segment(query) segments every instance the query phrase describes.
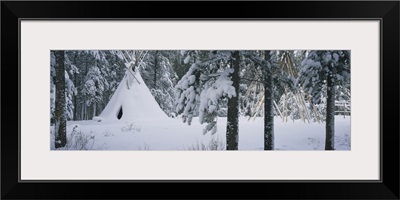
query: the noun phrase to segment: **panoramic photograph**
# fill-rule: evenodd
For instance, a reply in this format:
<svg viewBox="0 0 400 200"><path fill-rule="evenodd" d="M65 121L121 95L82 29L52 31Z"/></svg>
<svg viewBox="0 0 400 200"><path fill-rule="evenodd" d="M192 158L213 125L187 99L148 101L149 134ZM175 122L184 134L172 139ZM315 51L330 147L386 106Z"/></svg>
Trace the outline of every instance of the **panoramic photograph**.
<svg viewBox="0 0 400 200"><path fill-rule="evenodd" d="M50 150L63 151L92 150L173 151L219 151L230 150L253 151L300 151L351 150L351 102L350 73L351 59L350 50L50 50Z"/></svg>

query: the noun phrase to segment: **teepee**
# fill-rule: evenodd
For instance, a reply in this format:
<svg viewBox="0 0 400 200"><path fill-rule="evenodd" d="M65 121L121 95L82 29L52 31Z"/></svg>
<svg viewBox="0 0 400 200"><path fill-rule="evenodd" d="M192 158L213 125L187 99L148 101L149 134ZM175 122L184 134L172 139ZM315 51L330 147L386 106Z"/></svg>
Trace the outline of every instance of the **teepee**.
<svg viewBox="0 0 400 200"><path fill-rule="evenodd" d="M112 97L108 103L105 108L99 116L93 118L93 120L100 122L107 121L116 121L118 120L128 122L133 122L139 120L150 120L156 118L167 118L167 116L162 110L157 103L142 78L139 71L134 72L131 68L127 68L124 77L117 88Z"/></svg>

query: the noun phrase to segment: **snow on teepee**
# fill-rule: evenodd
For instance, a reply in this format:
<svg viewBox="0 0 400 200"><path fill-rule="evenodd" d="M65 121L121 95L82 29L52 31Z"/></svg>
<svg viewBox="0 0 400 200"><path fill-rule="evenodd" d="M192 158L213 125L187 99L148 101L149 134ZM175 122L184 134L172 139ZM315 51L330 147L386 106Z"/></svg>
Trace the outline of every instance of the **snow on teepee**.
<svg viewBox="0 0 400 200"><path fill-rule="evenodd" d="M112 121L119 120L127 122L132 122L136 120L142 119L163 118L167 118L167 116L162 110L157 103L142 78L137 69L135 73L128 67L125 75L106 107L98 117L94 117L93 120L98 121Z"/></svg>

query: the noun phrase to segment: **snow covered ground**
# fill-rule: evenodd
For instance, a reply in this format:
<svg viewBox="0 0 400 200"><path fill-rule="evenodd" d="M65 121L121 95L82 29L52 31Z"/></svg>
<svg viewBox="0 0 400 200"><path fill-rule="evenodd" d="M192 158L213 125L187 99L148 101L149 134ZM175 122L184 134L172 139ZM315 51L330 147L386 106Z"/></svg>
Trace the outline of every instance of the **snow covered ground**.
<svg viewBox="0 0 400 200"><path fill-rule="evenodd" d="M182 122L181 118L170 118L162 111L138 72L127 71L125 76L118 87L110 101L99 117L86 121L67 121L67 146L62 150L225 150L226 138L226 117L218 117L217 131L213 136L209 133L202 135L205 124L199 124L199 118L193 118L191 126ZM325 124L314 123L306 124L299 121L283 123L280 117L275 117L275 150L323 150L325 141ZM242 116L239 120L239 150L263 150L263 117L249 120ZM337 150L350 150L350 117L336 116L335 121L335 146ZM50 147L54 150L54 134L51 127ZM123 107L122 118L117 117L119 112Z"/></svg>
<svg viewBox="0 0 400 200"><path fill-rule="evenodd" d="M202 144L207 147L213 140L217 149L225 149L226 118L220 117L218 120L218 131L214 136L209 133L205 135L201 134L205 124L200 124L198 118L194 118L190 126L186 124L182 123L181 119L163 118L159 120L155 119L138 119L129 123L122 122L117 120L113 121L98 122L94 121L71 121L67 122L67 139L75 138L75 142L69 144L68 150L177 150L196 150L201 149ZM325 124L313 123L303 123L300 121L291 121L283 123L280 117L275 117L275 150L324 150L325 136ZM239 150L263 150L263 118L258 118L249 120L243 117L239 121ZM338 150L351 150L350 125L350 117L336 116L335 121L335 148ZM52 130L50 143L51 149L54 149L54 135Z"/></svg>

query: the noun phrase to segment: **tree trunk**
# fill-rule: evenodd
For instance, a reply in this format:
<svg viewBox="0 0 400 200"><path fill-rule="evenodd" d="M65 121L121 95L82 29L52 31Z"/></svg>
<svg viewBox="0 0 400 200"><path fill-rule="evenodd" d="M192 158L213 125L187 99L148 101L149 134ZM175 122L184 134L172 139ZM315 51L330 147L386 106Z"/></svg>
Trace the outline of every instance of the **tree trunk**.
<svg viewBox="0 0 400 200"><path fill-rule="evenodd" d="M228 104L227 123L226 138L227 146L227 150L238 150L238 137L239 129L238 124L239 110L239 85L240 79L239 75L240 67L239 65L240 61L239 51L234 51L232 54L233 61L232 62L232 66L230 67L233 67L234 71L231 75L231 79L233 82L232 86L235 88L236 96L232 97L228 99Z"/></svg>
<svg viewBox="0 0 400 200"><path fill-rule="evenodd" d="M84 120L88 120L88 110L90 109L88 109L86 100L87 94L85 94L84 97ZM85 84L85 76L84 74L87 74L88 72L88 66L89 58L88 60L89 54L86 54L85 59L85 71L83 75L83 79L81 80L83 80L83 84Z"/></svg>
<svg viewBox="0 0 400 200"><path fill-rule="evenodd" d="M81 114L80 119L83 120L84 118L84 103L81 103Z"/></svg>
<svg viewBox="0 0 400 200"><path fill-rule="evenodd" d="M94 102L93 105L93 116L91 118L95 117L96 115L96 102Z"/></svg>
<svg viewBox="0 0 400 200"><path fill-rule="evenodd" d="M56 62L55 69L56 77L55 84L56 88L55 107L55 148L65 147L66 143L66 115L65 110L66 103L65 88L65 75L64 56L64 51L55 51L54 53Z"/></svg>
<svg viewBox="0 0 400 200"><path fill-rule="evenodd" d="M334 150L334 119L335 115L334 111L335 103L335 83L334 76L336 73L336 68L331 66L328 66L330 70L329 73L327 80L327 97L326 118L326 133L325 150Z"/></svg>
<svg viewBox="0 0 400 200"><path fill-rule="evenodd" d="M86 94L84 97L83 110L84 110L83 115L83 119L86 120L87 120L87 109L86 98Z"/></svg>
<svg viewBox="0 0 400 200"><path fill-rule="evenodd" d="M73 120L76 121L77 119L77 93L74 92L73 97L73 103L74 107L73 112ZM77 89L76 90L77 85L77 74L78 73L74 72L74 85L76 91ZM74 57L74 63L76 66L77 56L77 52L75 52Z"/></svg>
<svg viewBox="0 0 400 200"><path fill-rule="evenodd" d="M74 91L73 98L74 109L73 112L74 112L73 115L73 120L76 121L77 119L77 95ZM74 73L74 83L75 89L76 91L77 84L77 80L76 73Z"/></svg>
<svg viewBox="0 0 400 200"><path fill-rule="evenodd" d="M272 66L268 64L269 65L263 66L265 68L262 70L263 74L264 96L264 150L273 150L274 148L274 117L273 102L274 98L273 93L273 81ZM264 57L266 62L269 62L270 58L270 51L265 51L265 57Z"/></svg>

